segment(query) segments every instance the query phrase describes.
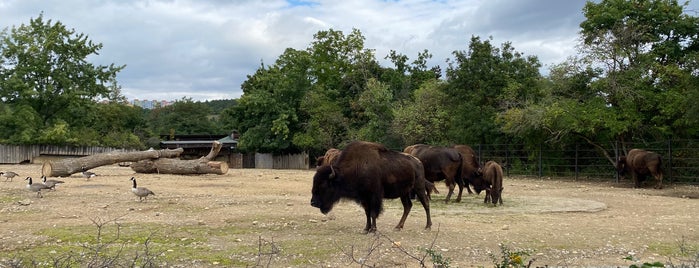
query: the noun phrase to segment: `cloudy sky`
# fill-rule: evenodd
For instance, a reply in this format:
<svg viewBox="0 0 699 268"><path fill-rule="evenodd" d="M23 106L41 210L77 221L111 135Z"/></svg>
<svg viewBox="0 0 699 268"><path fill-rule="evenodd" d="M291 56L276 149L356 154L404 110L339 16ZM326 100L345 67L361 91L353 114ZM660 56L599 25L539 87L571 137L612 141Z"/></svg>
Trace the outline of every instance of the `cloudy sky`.
<svg viewBox="0 0 699 268"><path fill-rule="evenodd" d="M424 49L428 49L434 56L429 66L440 65L446 70L445 60L456 50L467 50L470 37L474 35L484 39L492 36L494 44L498 46L509 40L517 51L538 57L545 66L559 63L575 53L584 0L369 0L344 1L322 0L22 0L1 0L0 5L0 28L24 25L43 12L45 19L61 22L78 33L87 34L90 40L104 44L100 54L90 59L97 64L127 65L117 76L125 97L132 99L176 100L185 97L202 100L240 98L242 92L239 85L263 63L272 64L285 48L306 49L313 39L313 34L321 30L340 30L347 34L355 27L366 37L365 48L375 49L375 56L386 66L391 66L382 59L393 49L413 59Z"/></svg>

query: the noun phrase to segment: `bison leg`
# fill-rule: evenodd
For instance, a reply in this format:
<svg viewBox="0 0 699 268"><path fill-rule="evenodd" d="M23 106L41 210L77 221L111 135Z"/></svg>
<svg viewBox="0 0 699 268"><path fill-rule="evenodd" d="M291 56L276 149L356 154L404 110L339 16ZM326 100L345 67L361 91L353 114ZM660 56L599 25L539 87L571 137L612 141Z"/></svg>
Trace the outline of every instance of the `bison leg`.
<svg viewBox="0 0 699 268"><path fill-rule="evenodd" d="M663 179L663 174L657 170L655 169L650 169L651 174L653 175L656 181L656 185L653 187L656 189L662 189L663 187L662 183Z"/></svg>
<svg viewBox="0 0 699 268"><path fill-rule="evenodd" d="M405 195L400 198L403 206L403 214L398 224L395 228L397 230L401 230L404 226L404 224L410 211L412 207L412 203L409 197L410 196Z"/></svg>
<svg viewBox="0 0 699 268"><path fill-rule="evenodd" d="M425 229L430 229L432 225L430 209L429 204L430 199L429 198L427 195L418 195L418 199L422 205L425 211L426 215L426 225Z"/></svg>
<svg viewBox="0 0 699 268"><path fill-rule="evenodd" d="M365 209L366 219L366 224L364 230L365 233L372 233L376 231L376 219L373 215L372 217L372 213L369 209Z"/></svg>
<svg viewBox="0 0 699 268"><path fill-rule="evenodd" d="M447 181L447 186L449 190L445 200L445 203L449 203L450 199L453 194L455 186L453 183L448 183Z"/></svg>
<svg viewBox="0 0 699 268"><path fill-rule="evenodd" d="M634 183L634 188L640 188L641 186L641 181L643 181L639 178L639 174L635 173L637 172L632 172L632 179Z"/></svg>
<svg viewBox="0 0 699 268"><path fill-rule="evenodd" d="M457 198L455 202L461 202L462 194L464 186L464 183L462 181L457 183L459 190L459 192Z"/></svg>

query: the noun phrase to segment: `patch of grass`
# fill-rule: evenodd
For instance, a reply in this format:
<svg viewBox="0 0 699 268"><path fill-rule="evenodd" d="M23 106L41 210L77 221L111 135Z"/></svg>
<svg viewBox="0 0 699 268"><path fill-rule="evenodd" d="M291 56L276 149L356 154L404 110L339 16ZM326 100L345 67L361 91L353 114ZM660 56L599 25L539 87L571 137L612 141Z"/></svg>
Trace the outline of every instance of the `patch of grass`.
<svg viewBox="0 0 699 268"><path fill-rule="evenodd" d="M43 243L27 244L22 247L0 253L0 268L9 260L18 261L25 266L35 266L42 263L56 266L56 260L64 260L79 259L87 255L93 255L93 259L103 260L113 258L117 258L123 261L135 260L144 256L144 252L148 252L149 258L156 259L158 263L176 264L181 263L201 263L228 266L253 266L257 247L251 243L235 243L236 239L232 235L252 232L248 229L242 229L235 226L211 227L202 225L182 226L173 226L149 223L138 223L121 224L116 222L111 224L99 223L97 229L94 225L72 226L40 229L37 234L46 238ZM70 264L62 267L70 267L77 265ZM84 262L76 266L84 266ZM217 240L213 244L210 240Z"/></svg>

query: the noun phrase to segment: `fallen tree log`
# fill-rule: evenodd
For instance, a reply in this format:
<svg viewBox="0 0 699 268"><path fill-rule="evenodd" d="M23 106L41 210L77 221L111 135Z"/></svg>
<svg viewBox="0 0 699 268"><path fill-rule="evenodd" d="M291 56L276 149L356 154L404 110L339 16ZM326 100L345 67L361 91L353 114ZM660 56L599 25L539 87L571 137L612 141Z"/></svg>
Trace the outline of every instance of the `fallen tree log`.
<svg viewBox="0 0 699 268"><path fill-rule="evenodd" d="M229 168L227 162L216 161L212 161L218 154L223 145L219 142L215 141L212 146L212 148L208 155L194 160L186 160L162 158L154 159L147 159L141 160L131 165L131 169L138 173L180 174L217 174L221 175L227 173Z"/></svg>
<svg viewBox="0 0 699 268"><path fill-rule="evenodd" d="M154 150L130 152L113 152L96 154L78 158L69 158L54 162L52 161L45 162L42 167L42 175L49 177L66 177L79 172L101 166L114 164L121 162L134 162L146 159L154 159L178 157L183 151L182 147L177 149Z"/></svg>

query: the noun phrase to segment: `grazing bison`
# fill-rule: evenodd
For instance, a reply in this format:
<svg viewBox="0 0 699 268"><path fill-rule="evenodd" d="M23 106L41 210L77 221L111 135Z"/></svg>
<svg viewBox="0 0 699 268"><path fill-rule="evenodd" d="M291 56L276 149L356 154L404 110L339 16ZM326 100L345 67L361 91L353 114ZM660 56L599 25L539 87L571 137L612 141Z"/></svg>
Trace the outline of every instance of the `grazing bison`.
<svg viewBox="0 0 699 268"><path fill-rule="evenodd" d="M636 188L641 187L641 183L648 174L652 175L656 180L656 184L654 188L658 189L662 188L663 173L662 168L662 160L660 155L656 153L639 149L633 149L628 152L626 156L621 156L617 163L617 171L622 178L626 173L630 173L633 181Z"/></svg>
<svg viewBox="0 0 699 268"><path fill-rule="evenodd" d="M499 202L502 206L503 176L503 171L501 166L497 162L493 161L489 161L485 163L483 170L483 179L488 186L485 190L486 190L486 195L483 203L488 203L490 200L496 207Z"/></svg>
<svg viewBox="0 0 699 268"><path fill-rule="evenodd" d="M364 208L366 217L365 232L376 232L376 220L383 210L383 198L391 199L400 198L403 206L403 214L396 228L401 230L412 207L410 193L414 192L424 208L427 220L426 229L430 228L432 224L430 215L429 204L425 188L426 184L422 163L414 157L400 152L390 150L381 144L361 141L355 141L348 145L331 165L322 166L317 169L313 181L311 205L320 209L322 213L327 214L339 200L344 198L354 200Z"/></svg>
<svg viewBox="0 0 699 268"><path fill-rule="evenodd" d="M479 193L485 188L482 188L483 183L482 180L482 168L474 150L470 146L466 145L455 145L451 148L453 148L460 152L462 156L462 168L461 177L462 183L467 190L469 194L473 193L470 188L469 184L474 186L474 190Z"/></svg>
<svg viewBox="0 0 699 268"><path fill-rule="evenodd" d="M421 144L415 144L405 148L404 152L412 155L416 157L422 162L426 179L432 182L444 180L449 190L445 200L448 203L454 191L455 186L458 185L459 191L456 203L461 201L463 186L463 182L460 177L462 172L462 156L456 149L445 147L432 146Z"/></svg>
<svg viewBox="0 0 699 268"><path fill-rule="evenodd" d="M332 149L328 149L324 155L325 156L318 157L316 160L316 164L317 168L323 166L328 166L340 156L341 150L334 148L330 148Z"/></svg>

